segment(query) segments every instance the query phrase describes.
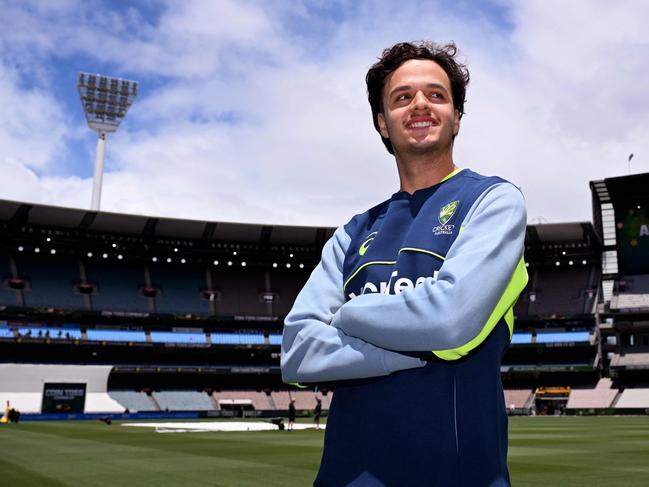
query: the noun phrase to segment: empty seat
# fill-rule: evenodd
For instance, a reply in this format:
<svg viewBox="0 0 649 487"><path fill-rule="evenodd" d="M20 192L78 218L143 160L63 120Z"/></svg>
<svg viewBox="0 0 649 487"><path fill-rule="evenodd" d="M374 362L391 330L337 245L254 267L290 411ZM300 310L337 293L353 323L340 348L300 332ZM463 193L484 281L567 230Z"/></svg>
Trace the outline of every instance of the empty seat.
<svg viewBox="0 0 649 487"><path fill-rule="evenodd" d="M205 392L189 391L178 391L162 391L153 393L154 397L161 409L172 411L189 411L212 410L216 409L215 404Z"/></svg>
<svg viewBox="0 0 649 487"><path fill-rule="evenodd" d="M151 342L186 344L206 344L206 337L205 333L187 332L174 332L152 331L150 332Z"/></svg>
<svg viewBox="0 0 649 487"><path fill-rule="evenodd" d="M115 390L113 391L109 391L109 395L115 400L119 402L123 407L128 409L133 412L142 411L152 411L159 410L152 398L143 392L140 392L128 390Z"/></svg>
<svg viewBox="0 0 649 487"><path fill-rule="evenodd" d="M93 341L103 341L126 342L146 342L145 331L119 330L88 329L86 333L88 340Z"/></svg>
<svg viewBox="0 0 649 487"><path fill-rule="evenodd" d="M570 393L567 405L567 409L589 409L606 408L610 407L617 394L618 390L612 388L611 379L605 378L599 381L595 388L591 388L577 389L573 388Z"/></svg>

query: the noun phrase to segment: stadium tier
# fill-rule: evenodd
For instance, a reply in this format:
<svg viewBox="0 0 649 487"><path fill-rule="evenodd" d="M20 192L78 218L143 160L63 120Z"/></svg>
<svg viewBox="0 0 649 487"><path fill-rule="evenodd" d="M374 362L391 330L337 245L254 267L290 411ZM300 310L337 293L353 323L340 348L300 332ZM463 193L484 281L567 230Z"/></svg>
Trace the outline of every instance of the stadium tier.
<svg viewBox="0 0 649 487"><path fill-rule="evenodd" d="M580 410L587 409L605 409L610 408L615 401L617 396L619 396L619 390L614 388L611 379L607 378L601 378L594 388L573 388L568 399L566 408L570 409Z"/></svg>
<svg viewBox="0 0 649 487"><path fill-rule="evenodd" d="M637 388L635 389L627 389L622 392L614 407L619 410L622 409L644 409L649 408L649 388Z"/></svg>
<svg viewBox="0 0 649 487"><path fill-rule="evenodd" d="M336 384L321 384L305 390L293 388L281 382L279 363L283 320L320 256L321 249L335 229L184 220L88 211L0 200L0 361L6 375L28 376L38 369L40 375L18 386L16 380L0 380L0 402L7 399L27 413L43 413L57 408L45 400L44 383L84 396L84 407L59 401L60 408L73 407L83 413L140 414L283 415L292 399L303 414L313 410L317 396L327 411ZM514 307L516 321L511 346L504 355L501 371L507 410L512 414L542 414L640 411L649 387L649 229L647 219L649 174L592 182L593 221L527 225L524 254L530 281ZM101 370L101 381L89 372Z"/></svg>
<svg viewBox="0 0 649 487"><path fill-rule="evenodd" d="M169 391L160 391L154 393L155 400L162 410L169 411L205 411L218 409L210 396L204 392L190 391Z"/></svg>
<svg viewBox="0 0 649 487"><path fill-rule="evenodd" d="M133 412L161 411L161 407L156 401L154 397L143 392L124 390L114 390L109 392L110 397L122 405L126 409Z"/></svg>

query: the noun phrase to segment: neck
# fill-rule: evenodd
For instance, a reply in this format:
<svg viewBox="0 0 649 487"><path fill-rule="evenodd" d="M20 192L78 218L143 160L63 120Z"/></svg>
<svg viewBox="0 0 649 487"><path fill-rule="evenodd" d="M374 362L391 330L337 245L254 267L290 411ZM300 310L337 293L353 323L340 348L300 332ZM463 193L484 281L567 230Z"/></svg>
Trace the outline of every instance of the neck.
<svg viewBox="0 0 649 487"><path fill-rule="evenodd" d="M438 183L454 170L455 166L452 157L451 151L441 155L422 154L418 155L409 154L406 156L399 154L395 154L400 182L400 190L405 191L411 194L420 189L429 187Z"/></svg>

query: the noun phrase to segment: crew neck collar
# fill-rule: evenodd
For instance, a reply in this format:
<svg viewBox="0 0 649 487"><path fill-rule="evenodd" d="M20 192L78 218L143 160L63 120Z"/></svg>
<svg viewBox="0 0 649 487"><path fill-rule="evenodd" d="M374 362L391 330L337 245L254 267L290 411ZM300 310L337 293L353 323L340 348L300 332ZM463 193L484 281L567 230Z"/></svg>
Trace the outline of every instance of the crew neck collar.
<svg viewBox="0 0 649 487"><path fill-rule="evenodd" d="M426 192L447 181L455 176L459 173L465 169L457 166L452 172L448 174L440 181L428 187L418 189L411 194L405 191L399 191L393 194L391 198L413 198L417 195Z"/></svg>

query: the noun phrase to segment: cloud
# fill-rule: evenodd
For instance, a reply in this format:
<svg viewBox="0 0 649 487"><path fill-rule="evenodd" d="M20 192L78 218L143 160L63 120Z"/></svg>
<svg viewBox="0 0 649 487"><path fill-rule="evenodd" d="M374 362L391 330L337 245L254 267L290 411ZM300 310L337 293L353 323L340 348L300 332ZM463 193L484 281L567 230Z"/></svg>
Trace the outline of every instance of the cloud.
<svg viewBox="0 0 649 487"><path fill-rule="evenodd" d="M0 186L0 197L88 207L92 182L87 178L40 172L74 149L69 140L84 136L92 147L95 138L70 119L67 106L51 94L51 80L73 64L91 61L111 72L141 80L141 93L119 131L109 137L102 207L110 211L217 220L301 224L338 225L399 189L395 167L371 124L364 83L365 72L383 48L400 39L456 40L472 72L466 115L456 145L456 162L480 172L501 175L524 188L530 217L558 221L591 219L588 180L625 174L627 153L635 151L634 170L649 171L646 113L649 109L649 70L642 61L647 58L649 41L639 19L647 18L646 7L633 2L601 3L505 2L470 13L448 2L338 2L335 9L326 3L280 2L271 6L254 2L152 2L149 9L109 10L101 3L70 2L65 9L11 3L6 10L16 26L0 35L4 70L0 82L0 105L12 116L0 126L0 156L15 183ZM57 122L58 131L48 132L51 122Z"/></svg>
<svg viewBox="0 0 649 487"><path fill-rule="evenodd" d="M33 87L27 88L21 86L19 77L15 69L8 66L0 61L0 111L3 115L0 119L0 163L35 169L44 169L55 162L57 158L64 157L66 152L65 148L66 134L70 131L64 114L54 98L46 89Z"/></svg>

